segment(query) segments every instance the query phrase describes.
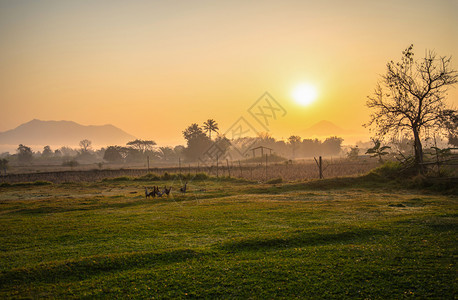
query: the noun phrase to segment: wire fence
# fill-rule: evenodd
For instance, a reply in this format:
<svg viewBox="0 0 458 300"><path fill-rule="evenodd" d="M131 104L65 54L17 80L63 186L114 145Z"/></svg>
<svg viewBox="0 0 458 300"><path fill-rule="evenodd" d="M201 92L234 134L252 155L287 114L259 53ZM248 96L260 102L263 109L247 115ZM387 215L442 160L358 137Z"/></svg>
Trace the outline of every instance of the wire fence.
<svg viewBox="0 0 458 300"><path fill-rule="evenodd" d="M204 173L210 176L240 178L257 181L267 181L273 179L282 178L283 181L291 181L306 180L320 178L320 173L319 168L313 160L298 162L287 161L283 163L246 163L239 161L228 161L221 163L211 165L189 164L183 164L179 166L169 167L153 167L106 169L74 170L39 172L33 172L14 174L7 174L0 177L2 182L7 182L11 183L20 182L48 181L56 183L71 182L92 182L99 181L106 178L112 178L124 176L136 177L145 175L149 173L161 176L166 173L173 174L189 174L189 176L200 173ZM380 164L374 160L359 162L353 162L345 160L328 159L324 159L322 167L323 178L363 175Z"/></svg>
<svg viewBox="0 0 458 300"><path fill-rule="evenodd" d="M88 169L57 171L19 173L0 176L0 181L9 183L22 182L47 181L56 183L71 182L95 182L107 178L112 178L124 176L136 177L145 175L149 173L161 176L167 173L172 174L183 174L191 177L195 174L204 173L210 176L240 178L263 182L280 178L284 181L299 181L323 178L329 178L364 175L382 164L377 159L368 157L352 160L344 158L322 158L318 159L301 161L290 161L269 163L268 160L256 163L239 161L222 161L209 165L202 165L198 163L182 163L174 166L148 167L116 168L110 169L106 166L102 169ZM446 158L439 158L422 163L425 171L429 177L458 178L458 155L453 155ZM410 162L405 162L407 168Z"/></svg>

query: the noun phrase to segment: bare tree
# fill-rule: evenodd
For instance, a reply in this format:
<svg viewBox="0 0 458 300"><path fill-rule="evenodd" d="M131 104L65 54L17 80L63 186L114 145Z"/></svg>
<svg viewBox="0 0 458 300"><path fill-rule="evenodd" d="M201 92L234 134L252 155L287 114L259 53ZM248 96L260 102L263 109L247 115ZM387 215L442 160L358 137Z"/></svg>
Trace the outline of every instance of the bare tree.
<svg viewBox="0 0 458 300"><path fill-rule="evenodd" d="M80 147L82 152L84 153L89 151L91 147L92 143L90 140L86 139L79 141L79 145Z"/></svg>
<svg viewBox="0 0 458 300"><path fill-rule="evenodd" d="M422 138L433 132L445 130L444 122L447 120L445 98L447 89L458 81L457 71L451 68L451 57L438 57L434 51L428 51L424 58L414 61L413 44L403 52L402 60L396 63L391 60L387 65L387 72L378 83L373 96L368 97L367 106L372 109L370 120L365 126L373 126L378 139L388 135L394 136L411 135L414 141L415 165L420 168L423 159Z"/></svg>

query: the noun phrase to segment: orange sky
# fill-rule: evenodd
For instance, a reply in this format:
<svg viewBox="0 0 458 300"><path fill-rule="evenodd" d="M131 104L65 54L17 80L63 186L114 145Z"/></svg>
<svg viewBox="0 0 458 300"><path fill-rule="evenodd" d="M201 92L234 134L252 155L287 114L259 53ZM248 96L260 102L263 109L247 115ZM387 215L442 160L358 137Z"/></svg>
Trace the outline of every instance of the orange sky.
<svg viewBox="0 0 458 300"><path fill-rule="evenodd" d="M319 120L329 120L344 128L364 132L360 125L367 121L366 96L372 92L380 74L385 72L387 60L399 60L403 49L413 42L417 58L423 56L426 49L433 49L441 55L453 55L453 67L458 70L458 34L457 1L394 0L390 1L314 1L0 1L0 131L6 131L32 119L51 120L71 120L84 125L112 124L142 139L153 139L160 145L184 143L181 132L190 123L201 123L211 117L218 122L222 131L227 130L266 90L286 109L287 115L271 124L269 130L277 139L299 133ZM291 92L300 82L316 85L319 91L319 98L310 106L298 106L291 97ZM449 91L449 102L456 107L458 103L458 87Z"/></svg>

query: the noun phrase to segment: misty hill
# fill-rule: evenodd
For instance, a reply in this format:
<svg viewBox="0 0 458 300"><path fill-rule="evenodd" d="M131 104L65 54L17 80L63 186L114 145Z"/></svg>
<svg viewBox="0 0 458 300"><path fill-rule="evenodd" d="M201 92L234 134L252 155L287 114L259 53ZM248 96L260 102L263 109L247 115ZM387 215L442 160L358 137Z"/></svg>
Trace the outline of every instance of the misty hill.
<svg viewBox="0 0 458 300"><path fill-rule="evenodd" d="M31 121L23 124L14 129L3 132L0 132L0 145L16 145L20 144L29 145L49 145L76 146L82 139L89 139L93 145L105 146L110 145L123 145L127 142L135 139L135 137L112 125L92 126L94 125L86 126L70 121L44 121L35 119Z"/></svg>
<svg viewBox="0 0 458 300"><path fill-rule="evenodd" d="M323 120L322 120L303 131L301 133L304 137L325 136L337 136L350 134L351 132L340 127L329 121Z"/></svg>

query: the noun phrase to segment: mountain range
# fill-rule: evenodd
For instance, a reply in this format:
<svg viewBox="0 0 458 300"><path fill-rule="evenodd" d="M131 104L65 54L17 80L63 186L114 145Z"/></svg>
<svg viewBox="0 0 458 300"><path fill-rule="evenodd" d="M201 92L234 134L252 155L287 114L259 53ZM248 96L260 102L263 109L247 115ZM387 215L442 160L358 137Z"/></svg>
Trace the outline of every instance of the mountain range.
<svg viewBox="0 0 458 300"><path fill-rule="evenodd" d="M98 126L93 125L85 126L72 121L45 121L34 119L15 128L4 132L0 132L0 145L17 145L21 144L28 145L48 145L71 146L77 146L81 140L86 139L90 140L93 145L105 146L112 145L125 145L128 141L135 140L135 137L116 127L110 124Z"/></svg>

